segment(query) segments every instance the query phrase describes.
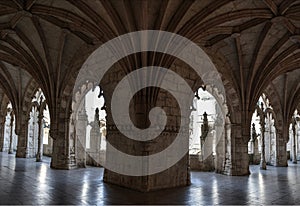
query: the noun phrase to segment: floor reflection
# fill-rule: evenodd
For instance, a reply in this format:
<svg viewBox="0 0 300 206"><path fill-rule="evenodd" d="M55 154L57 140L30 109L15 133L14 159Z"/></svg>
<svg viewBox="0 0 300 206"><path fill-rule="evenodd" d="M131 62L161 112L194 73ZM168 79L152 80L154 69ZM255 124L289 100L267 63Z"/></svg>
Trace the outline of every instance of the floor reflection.
<svg viewBox="0 0 300 206"><path fill-rule="evenodd" d="M286 168L279 168L268 166L268 170L260 170L258 166L250 166L251 175L243 177L226 176L219 174L203 172L192 172L191 176L192 182L191 186L158 191L143 193L108 184L102 182L103 169L92 167L86 169L64 170L54 170L49 168L50 159L45 157L44 162L40 163L35 162L35 159L15 159L14 155L9 155L5 153L0 153L0 204L24 204L37 205L44 204L48 205L59 204L81 205L92 204L100 205L107 204L170 204L195 205L238 204L242 205L247 204L255 205L276 204L300 204L300 198L298 194L300 189L300 165L290 165Z"/></svg>

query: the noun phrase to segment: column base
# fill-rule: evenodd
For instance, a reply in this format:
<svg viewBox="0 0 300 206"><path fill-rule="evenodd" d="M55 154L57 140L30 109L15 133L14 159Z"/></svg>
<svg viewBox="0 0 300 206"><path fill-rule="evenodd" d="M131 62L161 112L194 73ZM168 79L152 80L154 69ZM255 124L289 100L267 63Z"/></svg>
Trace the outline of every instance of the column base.
<svg viewBox="0 0 300 206"><path fill-rule="evenodd" d="M72 169L77 168L76 163L76 161L72 159L72 156L66 152L67 148L65 148L65 141L66 140L58 138L60 139L53 140L53 149L50 167L53 169L69 170Z"/></svg>
<svg viewBox="0 0 300 206"><path fill-rule="evenodd" d="M76 169L77 167L78 166L74 164L70 165L72 164L64 164L56 165L51 162L50 167L50 168L54 169L63 170L67 170Z"/></svg>
<svg viewBox="0 0 300 206"><path fill-rule="evenodd" d="M42 162L42 156L39 152L36 156L36 162Z"/></svg>
<svg viewBox="0 0 300 206"><path fill-rule="evenodd" d="M223 174L229 175L232 176L246 176L250 175L249 164L249 157L247 153L243 153L242 155L241 153L238 160L237 157L235 161L227 161L226 166L225 164L225 169Z"/></svg>
<svg viewBox="0 0 300 206"><path fill-rule="evenodd" d="M120 186L139 191L144 192L154 191L163 189L188 186L190 185L190 173L189 168L187 163L188 155L187 155L176 164L170 168L162 172L153 175L145 176L129 176L118 174L109 170L105 169L104 173L103 182Z"/></svg>
<svg viewBox="0 0 300 206"><path fill-rule="evenodd" d="M287 156L279 158L278 159L278 160L275 166L278 167L288 167L288 161Z"/></svg>
<svg viewBox="0 0 300 206"><path fill-rule="evenodd" d="M18 147L16 153L16 158L28 158L28 154L27 149L26 147Z"/></svg>
<svg viewBox="0 0 300 206"><path fill-rule="evenodd" d="M53 158L53 156L51 160L50 168L54 169L67 170L73 169L77 168L77 165L73 163L71 163L67 160L63 160L55 161Z"/></svg>
<svg viewBox="0 0 300 206"><path fill-rule="evenodd" d="M261 164L260 162L260 169L262 170L266 170L267 169L266 166L266 162L262 162Z"/></svg>
<svg viewBox="0 0 300 206"><path fill-rule="evenodd" d="M287 162L285 163L278 163L275 165L273 166L278 167L288 167L288 163Z"/></svg>

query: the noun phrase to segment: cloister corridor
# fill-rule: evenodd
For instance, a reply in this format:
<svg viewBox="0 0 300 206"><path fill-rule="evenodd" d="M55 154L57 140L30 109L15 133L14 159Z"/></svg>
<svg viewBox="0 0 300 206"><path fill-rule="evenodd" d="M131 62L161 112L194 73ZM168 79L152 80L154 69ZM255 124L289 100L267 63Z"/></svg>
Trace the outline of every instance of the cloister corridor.
<svg viewBox="0 0 300 206"><path fill-rule="evenodd" d="M248 176L226 176L210 172L192 172L191 177L191 186L144 193L105 183L102 180L103 169L96 167L89 167L84 169L64 170L53 170L49 168L50 159L45 157L43 161L38 163L33 159L19 159L2 152L0 155L0 200L1 204L16 204L37 205L41 204L52 205L99 205L122 204L134 204L145 205L149 204L188 205L230 205L234 204L253 205L267 205L274 204L278 205L287 204L300 204L300 198L299 194L300 186L300 165L289 162L289 167L275 167L269 166L267 170L260 170L258 165L250 165L251 174Z"/></svg>

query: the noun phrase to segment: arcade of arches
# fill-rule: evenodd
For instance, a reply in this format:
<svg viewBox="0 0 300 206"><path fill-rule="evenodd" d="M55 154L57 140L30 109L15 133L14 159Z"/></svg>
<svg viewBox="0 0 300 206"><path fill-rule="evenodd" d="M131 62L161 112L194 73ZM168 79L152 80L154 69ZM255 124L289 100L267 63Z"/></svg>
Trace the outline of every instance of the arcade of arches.
<svg viewBox="0 0 300 206"><path fill-rule="evenodd" d="M88 165L101 166L100 162L108 158L105 145L106 140L124 152L134 155L153 154L165 149L173 140L180 122L178 105L172 95L164 90L152 87L141 90L134 96L129 109L132 121L139 128L146 128L149 124L149 109L158 106L163 108L168 118L165 130L154 142L139 142L127 139L117 129L112 118L110 101L115 87L127 74L136 69L147 66L159 66L170 69L185 79L195 93L195 98L191 103L190 130L185 135L189 139L190 152L173 166L159 173L140 177L121 175L105 168L103 181L142 191L147 191L182 186L190 184L190 170L213 171L226 175L243 176L250 174L249 164L260 164L261 169L267 169L270 165L278 167L287 167L290 159L296 164L300 159L300 0L164 0L160 1L140 0L125 1L85 0L7 0L0 3L0 148L2 152L15 153L16 158L34 158L38 161L42 161L44 155L51 156L51 169L72 169ZM132 54L113 65L98 84L99 79L79 79L80 85L74 86L81 67L91 54L107 41L126 33L141 30L161 30L175 33L185 37L197 44L208 56L219 73L225 89L224 97L213 85L204 85L203 80L192 70L188 64L177 58L157 52L141 52ZM157 81L161 81L161 77L157 77Z"/></svg>

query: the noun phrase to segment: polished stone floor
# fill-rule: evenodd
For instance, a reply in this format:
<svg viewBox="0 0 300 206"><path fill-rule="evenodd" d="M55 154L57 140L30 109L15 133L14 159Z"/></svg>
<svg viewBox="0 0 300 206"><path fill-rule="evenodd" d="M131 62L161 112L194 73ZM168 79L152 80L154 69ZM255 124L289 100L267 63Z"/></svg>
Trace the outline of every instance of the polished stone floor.
<svg viewBox="0 0 300 206"><path fill-rule="evenodd" d="M61 204L70 205L96 205L119 204L161 204L204 205L213 205L217 204L226 205L240 204L257 205L275 204L279 205L288 204L300 204L300 165L289 164L288 168L278 168L269 166L267 171L261 171L258 166L251 166L251 175L248 177L238 177L226 176L214 173L196 172L192 172L192 186L165 190L147 193L143 193L103 183L102 180L103 169L91 167L86 169L78 169L66 171L60 170L54 170L49 168L50 158L44 158L44 162L40 163L36 163L33 159L16 159L13 155L9 155L5 153L0 153L0 204L16 204L47 205Z"/></svg>

